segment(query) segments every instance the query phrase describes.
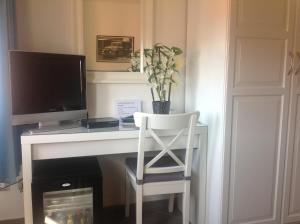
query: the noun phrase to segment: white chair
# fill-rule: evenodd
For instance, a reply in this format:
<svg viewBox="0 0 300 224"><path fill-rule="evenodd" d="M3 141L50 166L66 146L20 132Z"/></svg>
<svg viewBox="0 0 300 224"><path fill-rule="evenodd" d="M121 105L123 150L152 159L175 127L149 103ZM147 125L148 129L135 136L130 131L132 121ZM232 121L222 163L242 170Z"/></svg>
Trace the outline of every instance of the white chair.
<svg viewBox="0 0 300 224"><path fill-rule="evenodd" d="M136 224L142 224L142 208L143 196L165 194L171 194L169 205L169 211L173 211L174 193L183 193L183 206L182 210L183 220L183 224L189 224L189 218L190 193L191 171L194 137L194 129L200 112L181 114L163 115L140 113L138 112L134 114L135 125L140 128L139 135L138 150L138 154L137 158L130 158L126 159L126 202L125 213L127 218L129 215L129 207L130 185L136 190ZM187 139L185 155L185 162L181 161L170 149L175 142L181 137L183 133L187 133ZM146 138L150 136L156 141L161 148L161 151L153 158L144 157ZM171 130L176 130L177 134L174 134L175 137L167 144L162 141L157 134L157 132L169 131Z"/></svg>

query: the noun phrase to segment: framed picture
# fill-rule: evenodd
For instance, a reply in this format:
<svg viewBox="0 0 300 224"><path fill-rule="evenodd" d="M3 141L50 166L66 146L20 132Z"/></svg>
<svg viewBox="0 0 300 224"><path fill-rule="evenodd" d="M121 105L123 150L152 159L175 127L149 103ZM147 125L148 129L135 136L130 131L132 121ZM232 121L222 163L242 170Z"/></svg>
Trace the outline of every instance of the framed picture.
<svg viewBox="0 0 300 224"><path fill-rule="evenodd" d="M130 62L130 56L134 51L134 37L130 36L113 36L97 35L96 40L97 41L96 60L98 62L103 62L122 63L126 63Z"/></svg>

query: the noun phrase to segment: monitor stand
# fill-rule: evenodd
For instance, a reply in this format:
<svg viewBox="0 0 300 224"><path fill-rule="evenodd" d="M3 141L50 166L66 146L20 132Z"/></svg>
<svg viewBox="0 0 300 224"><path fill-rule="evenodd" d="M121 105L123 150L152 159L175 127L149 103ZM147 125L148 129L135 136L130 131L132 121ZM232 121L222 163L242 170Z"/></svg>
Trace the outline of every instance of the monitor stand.
<svg viewBox="0 0 300 224"><path fill-rule="evenodd" d="M70 129L77 128L81 126L81 122L77 120L70 120L66 121L57 121L43 122L39 122L38 128L36 129L29 130L29 133L32 134L44 133L48 132L65 130L66 129Z"/></svg>

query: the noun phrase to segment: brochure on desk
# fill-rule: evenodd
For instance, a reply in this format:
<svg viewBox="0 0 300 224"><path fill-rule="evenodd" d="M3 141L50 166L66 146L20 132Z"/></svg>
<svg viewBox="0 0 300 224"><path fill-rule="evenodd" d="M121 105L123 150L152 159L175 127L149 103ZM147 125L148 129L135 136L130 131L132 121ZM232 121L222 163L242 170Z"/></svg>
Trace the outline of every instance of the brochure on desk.
<svg viewBox="0 0 300 224"><path fill-rule="evenodd" d="M133 114L136 112L141 112L142 102L141 100L118 100L116 103L116 107L119 119L120 119L120 124L123 126L134 126L134 121Z"/></svg>

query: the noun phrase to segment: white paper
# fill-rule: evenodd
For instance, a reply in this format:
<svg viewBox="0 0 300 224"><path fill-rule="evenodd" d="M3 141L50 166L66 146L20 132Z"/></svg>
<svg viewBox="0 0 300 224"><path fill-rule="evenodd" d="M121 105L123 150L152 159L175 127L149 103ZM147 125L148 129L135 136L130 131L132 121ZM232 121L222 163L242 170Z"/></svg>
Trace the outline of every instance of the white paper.
<svg viewBox="0 0 300 224"><path fill-rule="evenodd" d="M140 112L141 110L141 100L120 100L116 102L117 113L118 113L119 118L126 118L132 116L136 112Z"/></svg>

